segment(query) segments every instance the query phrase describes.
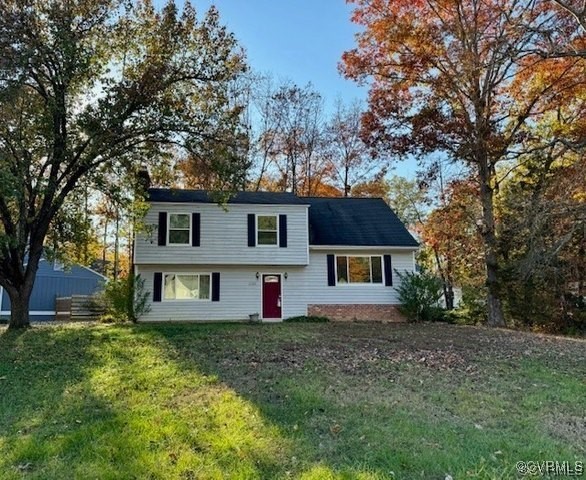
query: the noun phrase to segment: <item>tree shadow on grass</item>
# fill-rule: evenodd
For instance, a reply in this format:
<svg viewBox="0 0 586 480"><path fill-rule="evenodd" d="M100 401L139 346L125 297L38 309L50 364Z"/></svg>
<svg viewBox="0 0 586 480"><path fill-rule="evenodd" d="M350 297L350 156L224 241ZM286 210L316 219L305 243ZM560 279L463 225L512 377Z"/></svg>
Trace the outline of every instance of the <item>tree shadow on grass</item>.
<svg viewBox="0 0 586 480"><path fill-rule="evenodd" d="M493 478L513 478L516 461L527 458L542 458L545 452L557 458L574 458L575 450L543 432L539 424L540 412L520 408L517 395L491 387L491 381L503 387L510 383L509 372L498 378L487 371L480 382L473 383L459 372L433 371L414 362L380 363L368 354L378 348L400 348L412 332L388 329L386 336L371 332L374 341L365 345L345 336L342 327L323 325L274 326L202 325L192 326L154 325L137 327L142 335L151 336L168 358L186 372L195 370L224 384L249 404L254 405L265 420L278 428L279 434L287 443L290 460L278 470L283 475L288 471L301 478L443 478L450 472L456 477ZM356 326L358 336L367 331L367 327ZM536 381L529 376L527 382Z"/></svg>
<svg viewBox="0 0 586 480"><path fill-rule="evenodd" d="M21 333L6 332L0 336L0 479L25 478L53 479L72 478L163 478L199 479L210 478L261 478L265 474L272 475L283 462L279 457L286 449L275 428L266 425L257 410L222 385L192 369L188 373L167 359L157 343L127 328L40 328Z"/></svg>
<svg viewBox="0 0 586 480"><path fill-rule="evenodd" d="M137 326L38 328L19 334L0 334L0 479L25 478L52 479L72 478L251 479L286 478L316 479L341 478L393 478L392 471L400 478L444 478L446 472L463 477L478 473L475 478L511 478L514 461L553 452L565 459L569 452L545 441L525 442L534 431L534 418L526 419L511 429L493 412L511 407L497 394L486 400L484 391L461 393L468 385L439 385L455 378L448 375L425 376L424 368L370 364L372 358L357 358L368 349L344 344L353 341L330 326L264 327L226 325L143 325ZM481 411L503 423L481 431L470 421ZM484 465L478 460L498 450L506 453ZM398 342L388 335L369 344L371 348L383 347L375 342ZM449 404L458 414L448 418L443 406ZM391 384L392 376L401 381Z"/></svg>
<svg viewBox="0 0 586 480"><path fill-rule="evenodd" d="M411 459L394 449L391 442L387 445L378 443L386 434L385 427L378 423L386 414L372 415L377 403L373 397L373 405L358 405L350 399L338 398L335 372L324 372L320 363L296 361L295 353L300 337L310 350L319 340L319 336L314 339L298 331L292 338L286 335L274 337L262 326L258 327L231 325L198 326L194 328L179 326L141 326L141 333L159 340L167 358L171 359L187 371L194 369L220 381L249 403L255 406L265 420L278 428L280 437L284 438L288 446L288 457L285 464L281 465L278 478L288 475L305 479L340 478L393 478L397 465L407 465ZM397 425L397 434L403 428L412 428L412 424ZM409 440L405 440L404 449L409 450ZM421 425L422 431L428 425Z"/></svg>
<svg viewBox="0 0 586 480"><path fill-rule="evenodd" d="M97 392L91 380L94 371L102 366L102 360L95 353L95 346L102 340L90 331L42 327L19 332L6 331L0 337L0 478L141 478L148 472L133 451L134 442L123 415L109 400Z"/></svg>

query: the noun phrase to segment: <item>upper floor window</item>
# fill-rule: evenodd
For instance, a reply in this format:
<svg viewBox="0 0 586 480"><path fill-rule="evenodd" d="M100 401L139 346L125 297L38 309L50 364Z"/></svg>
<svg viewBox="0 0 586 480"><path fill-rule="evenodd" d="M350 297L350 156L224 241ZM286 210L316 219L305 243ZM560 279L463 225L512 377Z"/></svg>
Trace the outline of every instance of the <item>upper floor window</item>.
<svg viewBox="0 0 586 480"><path fill-rule="evenodd" d="M172 212L169 216L168 243L178 245L190 245L191 217L189 214L173 214Z"/></svg>
<svg viewBox="0 0 586 480"><path fill-rule="evenodd" d="M278 219L276 215L257 215L257 245L278 245Z"/></svg>
<svg viewBox="0 0 586 480"><path fill-rule="evenodd" d="M164 279L164 300L210 300L211 282L210 284L211 274L165 274Z"/></svg>
<svg viewBox="0 0 586 480"><path fill-rule="evenodd" d="M337 284L383 284L382 261L382 256L337 256L336 259Z"/></svg>

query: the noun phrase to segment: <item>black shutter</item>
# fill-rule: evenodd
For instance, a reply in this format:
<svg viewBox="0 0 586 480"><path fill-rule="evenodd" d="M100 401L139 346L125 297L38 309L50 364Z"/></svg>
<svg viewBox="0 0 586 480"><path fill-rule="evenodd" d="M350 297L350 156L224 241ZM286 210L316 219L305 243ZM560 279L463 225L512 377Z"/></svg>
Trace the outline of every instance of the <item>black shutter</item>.
<svg viewBox="0 0 586 480"><path fill-rule="evenodd" d="M284 248L288 247L287 246L287 216L285 215L279 215L279 247Z"/></svg>
<svg viewBox="0 0 586 480"><path fill-rule="evenodd" d="M335 257L333 254L329 254L328 256L327 254L327 266L328 282L328 286L335 286Z"/></svg>
<svg viewBox="0 0 586 480"><path fill-rule="evenodd" d="M200 247L201 219L200 213L192 213L192 247Z"/></svg>
<svg viewBox="0 0 586 480"><path fill-rule="evenodd" d="M255 214L248 214L248 246L251 247L255 247L256 245L256 221Z"/></svg>
<svg viewBox="0 0 586 480"><path fill-rule="evenodd" d="M217 303L220 299L220 274L219 272L215 272L213 273L212 274L212 286L211 284L212 292L212 301Z"/></svg>
<svg viewBox="0 0 586 480"><path fill-rule="evenodd" d="M167 212L159 212L158 231L158 246L165 246L167 242Z"/></svg>
<svg viewBox="0 0 586 480"><path fill-rule="evenodd" d="M387 286L391 286L393 285L392 266L391 256L389 255L384 255L384 263L385 281L385 285Z"/></svg>
<svg viewBox="0 0 586 480"><path fill-rule="evenodd" d="M163 280L162 273L160 272L155 272L154 274L153 285L153 302L161 302L162 298L162 284Z"/></svg>

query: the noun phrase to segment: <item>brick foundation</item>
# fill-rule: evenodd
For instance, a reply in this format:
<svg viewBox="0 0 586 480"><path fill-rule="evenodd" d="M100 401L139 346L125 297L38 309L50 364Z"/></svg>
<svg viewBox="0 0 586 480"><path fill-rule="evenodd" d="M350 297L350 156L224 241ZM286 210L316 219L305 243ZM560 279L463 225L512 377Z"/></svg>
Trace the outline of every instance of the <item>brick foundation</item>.
<svg viewBox="0 0 586 480"><path fill-rule="evenodd" d="M352 304L348 305L336 304L326 305L328 304L313 304L308 306L308 316L320 316L327 317L334 321L361 321L390 322L402 322L406 321L405 317L401 314L395 305L373 304Z"/></svg>

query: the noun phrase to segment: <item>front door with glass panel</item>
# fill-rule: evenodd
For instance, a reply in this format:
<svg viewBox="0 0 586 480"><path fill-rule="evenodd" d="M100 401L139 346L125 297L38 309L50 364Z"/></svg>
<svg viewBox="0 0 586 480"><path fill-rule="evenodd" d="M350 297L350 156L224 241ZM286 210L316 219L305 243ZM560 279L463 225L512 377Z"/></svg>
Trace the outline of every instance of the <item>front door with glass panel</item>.
<svg viewBox="0 0 586 480"><path fill-rule="evenodd" d="M281 275L264 274L262 277L263 284L262 289L263 319L278 319L282 318L281 280Z"/></svg>

